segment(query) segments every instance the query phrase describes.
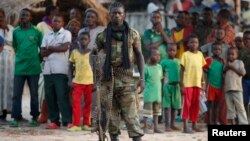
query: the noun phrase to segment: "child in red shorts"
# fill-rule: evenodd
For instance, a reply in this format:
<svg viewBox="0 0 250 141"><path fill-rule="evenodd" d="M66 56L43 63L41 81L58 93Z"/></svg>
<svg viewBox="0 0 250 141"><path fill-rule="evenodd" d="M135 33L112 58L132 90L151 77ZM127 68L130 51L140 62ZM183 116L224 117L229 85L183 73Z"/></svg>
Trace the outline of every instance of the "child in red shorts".
<svg viewBox="0 0 250 141"><path fill-rule="evenodd" d="M211 57L206 58L206 63L207 63L204 67L204 69L207 75L207 80L208 84L207 87L208 99L208 123L209 125L213 125L217 123L219 118L219 102L221 99L223 95L222 94L223 74L224 61L220 56L222 52L222 44L217 42L216 44L216 42L212 44L212 46L213 56Z"/></svg>
<svg viewBox="0 0 250 141"><path fill-rule="evenodd" d="M188 40L188 43L189 51L184 52L181 58L181 83L183 98L182 118L183 120L183 132L186 133L193 133L193 131L197 132L201 132L204 130L199 129L197 125L199 110L200 112L200 90L202 86L203 76L203 67L206 63L202 53L198 50L199 46L199 41L197 36L193 35L191 35ZM192 129L188 128L188 120L192 120Z"/></svg>

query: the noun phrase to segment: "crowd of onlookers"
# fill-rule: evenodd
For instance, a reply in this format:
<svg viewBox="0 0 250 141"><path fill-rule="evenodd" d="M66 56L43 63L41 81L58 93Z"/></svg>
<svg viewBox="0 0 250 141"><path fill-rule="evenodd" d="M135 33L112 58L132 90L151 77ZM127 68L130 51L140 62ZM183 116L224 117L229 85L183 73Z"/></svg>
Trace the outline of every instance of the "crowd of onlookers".
<svg viewBox="0 0 250 141"><path fill-rule="evenodd" d="M190 3L183 3L183 11L178 11L178 5L173 6L176 15L173 28L165 28L163 20L162 10L156 5L154 10L150 12L151 27L145 31L142 37L142 48L145 60L145 83L143 112L144 133L163 133L158 125L159 116L163 115L165 124L165 131L180 130L175 124L176 116L180 116L184 123L183 132L188 133L204 131L196 126L199 119L201 99L201 93L205 92L207 109L205 113L205 121L209 124L248 124L250 116L249 110L250 88L250 31L235 33L232 22L231 5L222 5L218 3L210 7L206 7L200 3L192 7ZM35 127L50 121L46 126L47 129L58 129L62 125L68 127L69 131L91 130L92 118L91 114L96 108L96 93L93 86L94 84L92 66L91 53L95 46L95 39L98 33L104 31L105 27L99 25L97 9L89 8L84 12L84 18L81 17L81 10L77 8L72 8L69 13L70 21L65 24L64 17L56 6L47 6L44 18L35 27L32 23L32 11L25 8L20 11L20 25L15 28L5 22L5 11L0 8L0 116L1 122L6 121L7 114L11 111L11 127L18 127L23 118L22 113L22 95L25 82L27 82L30 92L30 114L32 118L28 125ZM149 128L148 121L153 117L154 129ZM82 94L84 98L84 107L82 111L81 101ZM192 130L188 126L188 120L192 120ZM187 11L186 7L189 7L190 12ZM80 123L83 116L83 124ZM195 11L200 11L201 15Z"/></svg>
<svg viewBox="0 0 250 141"><path fill-rule="evenodd" d="M204 104L204 99L201 99L205 91L206 101L206 105L203 109L205 122L209 124L249 124L249 78L249 54L248 41L249 31L235 33L234 26L232 6L223 1L219 1L210 7L206 7L201 1L195 1L198 5L191 7L192 3L186 1L182 1L182 7L186 10L182 11L176 10L175 26L170 29L164 28L163 15L160 5L161 1L153 1L147 6L151 9L154 4L157 11L152 12L151 19L152 27L144 32L143 40L144 44L143 48L148 62L145 68L145 75L146 87L144 93L144 109L145 133L152 133L152 131L147 129L147 119L152 116L154 120L162 111L165 118L165 131L178 130L180 129L174 125L176 114L181 116L184 125L183 130L187 133L198 132L203 130L197 128L198 114L201 114L200 105ZM192 121L192 131L188 126L188 120ZM152 51L152 48L157 48L159 51ZM173 23L169 18L167 22ZM151 102L151 107L147 105ZM156 133L159 130L154 129Z"/></svg>
<svg viewBox="0 0 250 141"><path fill-rule="evenodd" d="M209 124L248 124L249 112L249 58L249 54L248 41L249 31L235 33L233 18L233 8L228 4L223 1L219 1L210 7L205 7L201 1L195 1L198 5L191 7L192 3L186 1L182 1L182 7L186 9L183 11L176 10L175 26L171 29L163 28L164 25L160 1L153 1L147 6L151 9L153 4L159 10L152 12L151 18L152 28L145 31L143 38L145 53L149 58L148 63L145 68L145 74L146 88L144 93L145 129L145 133L153 133L145 127L147 127L147 118L152 116L154 121L154 116L159 115L163 112L165 119L165 131L180 130L174 124L176 114L181 116L184 123L183 131L189 133L196 131L203 131L196 126L200 111L199 106L203 104L202 94L206 92L206 107L202 107L205 117L203 120ZM192 130L186 126L189 119L192 121ZM156 83L156 78L160 82L163 78L163 82L161 83ZM157 48L159 51L152 51L152 48ZM147 105L151 102L151 107ZM159 131L155 129L155 132Z"/></svg>
<svg viewBox="0 0 250 141"><path fill-rule="evenodd" d="M0 9L1 36L0 38L1 50L0 65L1 63L1 100L0 104L1 108L1 120L6 122L7 115L10 111L13 119L10 123L10 127L18 127L20 122L24 121L22 114L22 95L25 82L27 82L30 92L31 99L30 104L32 120L29 123L29 125L35 127L50 120L50 123L45 127L48 129L55 129L60 128L60 125L66 126L71 130L90 130L91 120L91 104L95 109L95 102L92 104L93 74L90 62L90 54L94 46L97 34L104 30L104 26L99 26L98 19L98 13L96 9L90 8L85 11L85 24L80 21L81 15L80 9L74 7L70 11L70 21L64 25L64 16L59 13L59 8L55 6L46 7L45 15L41 22L35 26L31 23L32 15L32 11L25 8L20 11L20 25L14 29L13 27L5 22L5 12ZM84 93L84 109L82 114L81 97ZM83 128L78 128L81 124L80 120L82 115L84 118ZM75 87L70 97L69 95L71 87ZM74 118L72 120L72 114Z"/></svg>

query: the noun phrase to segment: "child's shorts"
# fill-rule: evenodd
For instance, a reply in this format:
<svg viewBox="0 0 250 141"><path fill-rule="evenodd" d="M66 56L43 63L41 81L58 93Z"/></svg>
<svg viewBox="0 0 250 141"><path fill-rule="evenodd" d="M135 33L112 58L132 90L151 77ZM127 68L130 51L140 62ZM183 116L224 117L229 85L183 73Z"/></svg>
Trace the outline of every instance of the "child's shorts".
<svg viewBox="0 0 250 141"><path fill-rule="evenodd" d="M181 107L181 93L180 86L178 85L173 85L165 84L163 90L163 107L165 108L180 109Z"/></svg>
<svg viewBox="0 0 250 141"><path fill-rule="evenodd" d="M207 97L208 101L220 101L222 96L222 89L219 89L214 87L209 84L208 85L208 91L207 89L208 93L208 99Z"/></svg>
<svg viewBox="0 0 250 141"><path fill-rule="evenodd" d="M143 116L146 117L153 117L153 115L157 115L160 116L161 114L161 109L162 111L161 106L161 102L145 102L143 108Z"/></svg>

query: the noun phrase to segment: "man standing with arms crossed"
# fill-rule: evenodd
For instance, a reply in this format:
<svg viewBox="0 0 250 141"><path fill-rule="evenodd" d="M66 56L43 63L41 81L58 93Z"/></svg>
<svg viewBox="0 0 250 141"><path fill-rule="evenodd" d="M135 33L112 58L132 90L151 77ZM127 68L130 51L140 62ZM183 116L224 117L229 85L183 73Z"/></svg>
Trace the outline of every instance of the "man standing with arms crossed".
<svg viewBox="0 0 250 141"><path fill-rule="evenodd" d="M42 42L41 49L41 54L45 61L43 73L44 74L45 96L46 101L48 106L48 115L50 122L46 127L46 129L56 129L60 128L61 123L60 122L60 113L62 118L61 120L63 126L69 126L72 121L72 116L69 98L68 91L68 64L69 46L72 38L71 33L63 28L64 24L64 19L62 15L58 14L54 16L52 21L53 25L53 31L45 35Z"/></svg>

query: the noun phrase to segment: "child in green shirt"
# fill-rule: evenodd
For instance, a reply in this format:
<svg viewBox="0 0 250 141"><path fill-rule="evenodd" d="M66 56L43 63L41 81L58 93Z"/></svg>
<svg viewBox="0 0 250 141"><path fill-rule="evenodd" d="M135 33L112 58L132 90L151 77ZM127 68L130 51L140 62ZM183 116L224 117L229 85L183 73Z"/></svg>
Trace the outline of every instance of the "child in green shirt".
<svg viewBox="0 0 250 141"><path fill-rule="evenodd" d="M222 52L222 44L220 43L213 43L212 46L213 56L211 57L206 58L206 63L207 63L204 67L204 71L206 72L207 76L207 82L208 80L207 89L208 109L208 124L211 125L217 124L218 121L219 123L219 114L220 112L219 103L222 99L223 93L222 87L223 83L223 74L224 60L220 56Z"/></svg>
<svg viewBox="0 0 250 141"><path fill-rule="evenodd" d="M181 108L181 101L180 82L180 68L181 68L179 60L176 58L177 48L176 44L168 44L168 48L167 51L168 55L168 59L165 59L161 61L161 65L164 73L165 79L163 90L163 105L165 116L165 131L168 132L174 130L181 130L175 126L174 123L176 115L176 111ZM171 119L171 123L169 123L170 119ZM170 112L171 110L171 114Z"/></svg>
<svg viewBox="0 0 250 141"><path fill-rule="evenodd" d="M161 81L163 76L161 64L160 66L158 63L160 59L160 54L158 50L156 49L152 49L150 52L150 59L149 64L145 65L145 81L144 100L144 105L143 109L144 109L143 113L144 121L144 133L148 134L157 133L164 133L158 127L158 116L162 115L161 114L161 86L162 88ZM147 119L153 117L154 129L154 131L151 131L148 127Z"/></svg>

